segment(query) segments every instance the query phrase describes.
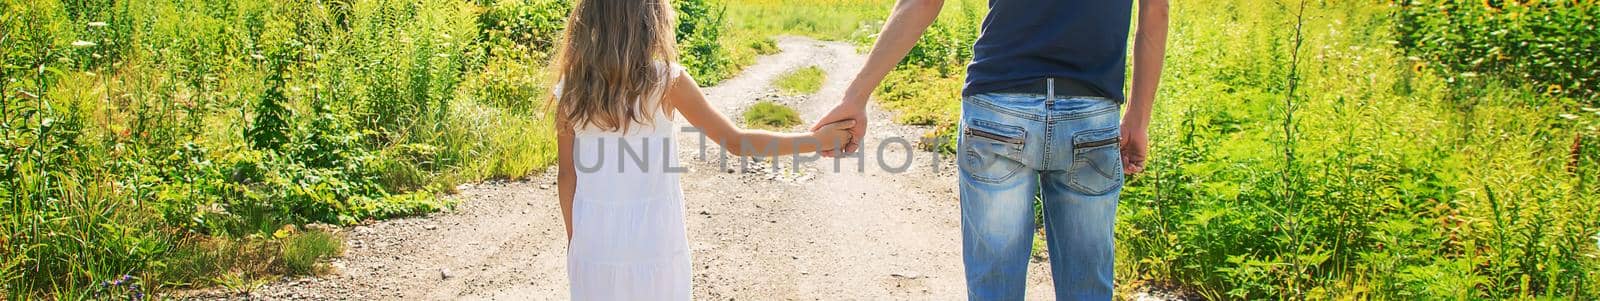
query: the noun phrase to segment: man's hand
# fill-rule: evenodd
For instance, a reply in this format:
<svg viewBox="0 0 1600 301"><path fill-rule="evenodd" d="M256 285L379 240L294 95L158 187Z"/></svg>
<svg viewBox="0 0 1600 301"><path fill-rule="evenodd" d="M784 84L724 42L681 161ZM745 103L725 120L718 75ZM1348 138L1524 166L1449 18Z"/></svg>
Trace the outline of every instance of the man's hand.
<svg viewBox="0 0 1600 301"><path fill-rule="evenodd" d="M820 154L826 157L833 157L837 155L853 153L857 151L866 137L866 132L868 120L865 110L865 99L855 100L851 98L841 102L841 103L820 119L809 129L814 132L828 125L838 121L852 120L856 123L849 130L852 138L841 150L832 150L820 152Z"/></svg>
<svg viewBox="0 0 1600 301"><path fill-rule="evenodd" d="M1121 157L1124 175L1134 175L1142 172L1145 168L1145 163L1147 158L1148 144L1148 136L1146 127L1134 126L1130 126L1125 124L1121 131Z"/></svg>
<svg viewBox="0 0 1600 301"><path fill-rule="evenodd" d="M944 0L897 0L862 68L858 72L845 91L843 101L811 127L814 132L823 125L842 120L852 120L856 122L851 131L853 137L852 142L845 147L842 152L826 151L819 154L828 157L852 153L858 150L866 139L866 130L868 126L866 111L867 101L871 94L898 62L902 60L915 45L927 28L933 23L943 6Z"/></svg>

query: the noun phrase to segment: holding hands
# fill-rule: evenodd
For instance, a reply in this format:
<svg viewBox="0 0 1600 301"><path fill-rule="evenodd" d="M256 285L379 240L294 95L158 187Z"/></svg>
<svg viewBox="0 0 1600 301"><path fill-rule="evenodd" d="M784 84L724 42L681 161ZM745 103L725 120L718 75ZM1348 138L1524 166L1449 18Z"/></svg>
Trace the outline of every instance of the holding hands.
<svg viewBox="0 0 1600 301"><path fill-rule="evenodd" d="M864 127L858 127L856 121L847 119L845 120L824 124L820 124L813 127L811 136L816 139L819 144L818 149L823 153L832 152L848 146L856 144L853 132Z"/></svg>
<svg viewBox="0 0 1600 301"><path fill-rule="evenodd" d="M819 153L826 157L833 157L840 155L852 153L858 150L865 139L867 126L867 116L865 111L866 99L852 99L848 98L815 123L810 130L815 132L823 131L834 125L846 122L853 126L846 127L850 136L846 144L836 148L827 148Z"/></svg>

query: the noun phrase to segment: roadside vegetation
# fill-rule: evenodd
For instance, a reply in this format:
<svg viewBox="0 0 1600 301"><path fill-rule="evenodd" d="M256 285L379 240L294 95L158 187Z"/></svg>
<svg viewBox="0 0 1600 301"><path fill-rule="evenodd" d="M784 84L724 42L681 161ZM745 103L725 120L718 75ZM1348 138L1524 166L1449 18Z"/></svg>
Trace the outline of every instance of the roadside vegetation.
<svg viewBox="0 0 1600 301"><path fill-rule="evenodd" d="M780 92L789 95L808 95L816 93L820 88L825 78L825 74L822 69L816 66L808 66L803 68L798 69L787 72L781 75L775 80L774 84Z"/></svg>
<svg viewBox="0 0 1600 301"><path fill-rule="evenodd" d="M1151 132L1153 167L1129 181L1118 214L1118 282L1123 290L1144 285L1175 287L1213 299L1487 299L1545 297L1588 299L1600 296L1600 184L1600 102L1594 98L1596 36L1592 34L1600 6L1592 2L1416 1L1403 4L1326 2L1226 1L1215 3L1173 2L1167 66ZM877 104L898 111L897 122L932 126L931 137L955 134L964 70L985 6L981 0L949 1L936 24L875 94ZM742 3L729 10L758 12L747 20L733 19L736 28L779 34L798 34L865 44L893 2L773 1ZM953 153L954 144L927 146Z"/></svg>
<svg viewBox="0 0 1600 301"><path fill-rule="evenodd" d="M246 291L282 275L318 273L327 269L321 262L343 252L337 226L432 212L452 206L440 196L460 183L493 178L521 178L542 172L555 158L552 124L546 112L551 75L545 70L572 2L539 0L415 1L114 1L0 0L0 191L0 299L116 299L157 295L178 289L215 286ZM734 73L768 43L730 40L724 32L724 4L706 0L680 0L678 34L684 64L703 83L712 84Z"/></svg>
<svg viewBox="0 0 1600 301"><path fill-rule="evenodd" d="M787 106L769 101L762 101L756 103L747 109L743 114L744 124L748 126L761 129L776 130L786 130L800 124L801 120L797 112L793 109Z"/></svg>
<svg viewBox="0 0 1600 301"><path fill-rule="evenodd" d="M822 40L845 41L852 41L865 44L873 40L884 19L888 15L891 2L880 0L865 1L843 0L746 0L728 3L728 22L737 35L751 39L760 39L778 35L794 35L811 37Z"/></svg>

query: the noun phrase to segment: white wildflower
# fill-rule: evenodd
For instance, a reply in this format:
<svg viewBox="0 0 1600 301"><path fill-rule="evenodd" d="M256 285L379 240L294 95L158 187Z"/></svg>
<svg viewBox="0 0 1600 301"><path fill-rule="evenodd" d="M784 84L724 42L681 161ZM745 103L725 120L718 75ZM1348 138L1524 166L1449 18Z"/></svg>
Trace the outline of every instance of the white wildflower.
<svg viewBox="0 0 1600 301"><path fill-rule="evenodd" d="M90 47L98 45L96 43L87 41L80 40L72 43L71 45L75 47Z"/></svg>
<svg viewBox="0 0 1600 301"><path fill-rule="evenodd" d="M89 22L87 25L91 27L103 27L108 26L108 23L104 22Z"/></svg>

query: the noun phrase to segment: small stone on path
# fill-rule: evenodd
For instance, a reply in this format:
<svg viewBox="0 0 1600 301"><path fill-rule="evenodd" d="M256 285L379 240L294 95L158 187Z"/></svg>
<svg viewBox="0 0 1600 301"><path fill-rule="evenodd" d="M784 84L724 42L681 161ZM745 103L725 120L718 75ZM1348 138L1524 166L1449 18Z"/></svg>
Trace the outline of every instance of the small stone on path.
<svg viewBox="0 0 1600 301"><path fill-rule="evenodd" d="M922 277L921 275L915 272L902 272L898 273L893 273L889 275L897 278L908 279L917 279Z"/></svg>

